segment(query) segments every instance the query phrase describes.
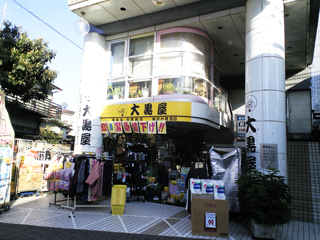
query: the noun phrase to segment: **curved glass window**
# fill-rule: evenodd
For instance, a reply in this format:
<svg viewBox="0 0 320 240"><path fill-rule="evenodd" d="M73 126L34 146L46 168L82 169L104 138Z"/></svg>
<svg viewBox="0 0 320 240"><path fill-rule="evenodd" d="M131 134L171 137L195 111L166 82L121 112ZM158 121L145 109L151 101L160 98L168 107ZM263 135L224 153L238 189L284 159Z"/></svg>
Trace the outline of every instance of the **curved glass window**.
<svg viewBox="0 0 320 240"><path fill-rule="evenodd" d="M151 79L147 79L149 80L135 80L129 81L129 98L141 98L150 97L151 95Z"/></svg>
<svg viewBox="0 0 320 240"><path fill-rule="evenodd" d="M223 111L226 111L227 99L227 94L215 86L215 84L219 85L219 69L214 66L214 56L213 43L207 34L200 30L182 27L162 30L157 32L156 36L152 33L148 33L141 35L110 41L108 47L110 54L110 70L107 82L107 99L112 99L116 100L121 99L134 101L135 98L147 98L155 95L178 94L188 94L196 97L186 97L184 98L196 99L199 97L209 105Z"/></svg>
<svg viewBox="0 0 320 240"><path fill-rule="evenodd" d="M107 95L107 99L116 99L114 100L123 99L125 96L125 82L123 81L121 82L117 82L109 83L108 86Z"/></svg>
<svg viewBox="0 0 320 240"><path fill-rule="evenodd" d="M211 79L211 59L212 45L210 41L203 36L194 33L186 32L172 32L174 33L162 34L160 40L160 46L161 50L159 56L159 77L172 74L179 75L184 75L197 76L208 79Z"/></svg>
<svg viewBox="0 0 320 240"><path fill-rule="evenodd" d="M128 76L129 77L149 77L152 75L153 61L153 51L154 39L154 35L143 37L130 39L129 59Z"/></svg>
<svg viewBox="0 0 320 240"><path fill-rule="evenodd" d="M123 70L124 72L124 65L125 47L125 42L115 42L117 43L112 43L111 46L110 53L111 51L110 66L110 75L108 76L113 77L122 76L124 75Z"/></svg>
<svg viewBox="0 0 320 240"><path fill-rule="evenodd" d="M158 93L159 95L170 94L187 94L204 97L210 99L211 97L211 93L210 89L211 84L207 81L203 79L194 77L178 77L176 78L163 78L159 79L158 84L158 89L159 89Z"/></svg>

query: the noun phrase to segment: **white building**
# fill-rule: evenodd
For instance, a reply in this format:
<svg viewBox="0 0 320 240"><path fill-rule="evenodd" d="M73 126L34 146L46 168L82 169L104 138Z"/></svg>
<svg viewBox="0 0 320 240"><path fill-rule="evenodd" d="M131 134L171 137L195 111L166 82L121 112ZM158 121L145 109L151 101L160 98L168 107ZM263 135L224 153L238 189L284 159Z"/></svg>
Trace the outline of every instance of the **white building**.
<svg viewBox="0 0 320 240"><path fill-rule="evenodd" d="M264 169L268 166L278 168L283 176L287 176L287 138L307 138L311 132L311 110L310 99L309 66L312 62L319 10L319 1L313 0L286 1L278 0L205 0L201 1L195 0L127 0L123 1L111 0L100 1L92 0L68 0L71 12L83 17L91 24L90 31L85 37L80 93L80 106L77 114L78 122L76 132L75 150L94 152L99 156L102 151L101 122L103 131L116 129L119 122L123 128L128 124L133 128L135 123L159 127L164 120L168 135L190 138L202 137L207 145L240 145L235 143L233 122L236 122L239 114L246 126L241 125L246 141L239 144L246 147L249 168ZM270 163L260 157L265 148L272 148L276 154Z"/></svg>

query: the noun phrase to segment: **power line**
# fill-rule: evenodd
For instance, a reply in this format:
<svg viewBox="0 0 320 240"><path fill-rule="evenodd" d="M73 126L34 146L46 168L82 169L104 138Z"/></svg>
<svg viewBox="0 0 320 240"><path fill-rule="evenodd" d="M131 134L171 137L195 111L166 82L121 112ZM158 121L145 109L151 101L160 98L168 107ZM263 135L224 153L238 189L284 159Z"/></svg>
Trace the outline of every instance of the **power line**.
<svg viewBox="0 0 320 240"><path fill-rule="evenodd" d="M64 38L73 44L77 47L82 50L82 48L76 44L76 43L71 40L55 29L50 25L49 24L45 22L33 13L19 3L15 0L12 0L23 9L32 15L40 21L49 27Z"/></svg>

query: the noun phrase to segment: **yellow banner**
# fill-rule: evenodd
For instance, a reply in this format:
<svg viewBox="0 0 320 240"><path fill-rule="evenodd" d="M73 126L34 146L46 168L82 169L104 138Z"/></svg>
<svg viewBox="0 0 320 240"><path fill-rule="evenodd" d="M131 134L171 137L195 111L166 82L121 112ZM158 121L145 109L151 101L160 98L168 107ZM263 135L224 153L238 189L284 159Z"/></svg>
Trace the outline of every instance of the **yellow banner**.
<svg viewBox="0 0 320 240"><path fill-rule="evenodd" d="M123 128L125 133L132 133L131 126L130 127L130 122L128 121L124 121L123 124Z"/></svg>
<svg viewBox="0 0 320 240"><path fill-rule="evenodd" d="M101 122L101 132L103 133L107 133L108 131L108 123L106 122Z"/></svg>
<svg viewBox="0 0 320 240"><path fill-rule="evenodd" d="M107 121L154 121L158 120L169 121L191 121L191 102L154 102L150 103L140 103L126 104L106 105L102 107L102 112L100 116L102 120Z"/></svg>
<svg viewBox="0 0 320 240"><path fill-rule="evenodd" d="M164 121L157 121L157 128L158 134L166 134L166 122Z"/></svg>
<svg viewBox="0 0 320 240"><path fill-rule="evenodd" d="M108 122L108 129L110 133L115 133L115 127L114 122Z"/></svg>
<svg viewBox="0 0 320 240"><path fill-rule="evenodd" d="M139 128L139 122L137 121L133 121L132 123L131 121L131 126L134 133L140 133Z"/></svg>
<svg viewBox="0 0 320 240"><path fill-rule="evenodd" d="M123 133L122 126L122 122L120 121L116 121L118 122L114 122L115 128L115 132L118 133Z"/></svg>
<svg viewBox="0 0 320 240"><path fill-rule="evenodd" d="M148 134L156 134L157 132L157 125L156 121L148 121Z"/></svg>
<svg viewBox="0 0 320 240"><path fill-rule="evenodd" d="M146 121L140 121L139 123L140 133L145 134L149 133L148 132L148 122Z"/></svg>
<svg viewBox="0 0 320 240"><path fill-rule="evenodd" d="M166 134L166 121L131 121L133 122L127 121L123 122L119 121L113 122L108 122L102 121L101 124L101 129L102 133L107 133L108 131L111 133L131 133L154 134Z"/></svg>

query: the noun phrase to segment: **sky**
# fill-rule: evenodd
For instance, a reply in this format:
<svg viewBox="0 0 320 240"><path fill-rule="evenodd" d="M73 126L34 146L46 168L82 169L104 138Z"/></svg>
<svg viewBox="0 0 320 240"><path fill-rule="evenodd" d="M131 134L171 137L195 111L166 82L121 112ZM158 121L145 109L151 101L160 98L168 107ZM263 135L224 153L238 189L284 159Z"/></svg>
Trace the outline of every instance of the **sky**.
<svg viewBox="0 0 320 240"><path fill-rule="evenodd" d="M44 38L42 39L48 43L48 47L56 53L56 57L49 65L50 69L58 71L58 75L53 84L62 89L63 91L54 94L53 98L53 102L59 104L68 103L67 109L76 111L78 104L79 89L81 72L82 52L84 36L78 34L74 29L74 23L80 17L69 10L68 0L0 0L0 5L1 21L9 21L13 24L21 27L21 31L26 31L30 39ZM5 3L7 7L3 17Z"/></svg>

